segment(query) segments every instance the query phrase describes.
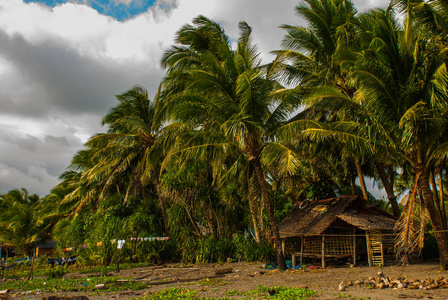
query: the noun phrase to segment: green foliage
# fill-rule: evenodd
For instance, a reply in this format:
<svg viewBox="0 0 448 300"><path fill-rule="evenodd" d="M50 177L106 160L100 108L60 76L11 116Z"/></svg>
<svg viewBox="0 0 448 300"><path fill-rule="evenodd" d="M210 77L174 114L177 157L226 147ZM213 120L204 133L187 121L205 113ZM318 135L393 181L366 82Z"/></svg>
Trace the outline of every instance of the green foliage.
<svg viewBox="0 0 448 300"><path fill-rule="evenodd" d="M168 289L165 289L152 294L143 298L143 299L148 300L181 300L186 299L184 300L195 299L200 299L198 296L198 292L195 290L191 290L183 288L172 288Z"/></svg>
<svg viewBox="0 0 448 300"><path fill-rule="evenodd" d="M301 288L294 288L277 286L273 287L265 287L264 285L260 285L257 291L259 295L268 294L267 299L290 300L299 299L307 299L312 296L316 295L316 292L307 289Z"/></svg>
<svg viewBox="0 0 448 300"><path fill-rule="evenodd" d="M39 198L38 194L30 194L25 188L8 191L8 193L0 196L0 225L0 241L15 245L16 249L18 249L20 254L24 256L32 255L33 243L39 239L47 238L51 230L51 223L49 218L44 218L43 209L45 205L44 200Z"/></svg>
<svg viewBox="0 0 448 300"><path fill-rule="evenodd" d="M42 275L48 279L53 278L62 278L65 274L69 273L67 266L55 266L54 268L48 267L50 268L45 268L42 273Z"/></svg>
<svg viewBox="0 0 448 300"><path fill-rule="evenodd" d="M182 261L192 263L224 262L229 258L240 259L247 262L268 261L275 259L275 253L272 245L266 242L263 242L259 244L248 234L237 234L231 239L218 239L213 237L197 238L190 238L183 242L182 253L181 252Z"/></svg>
<svg viewBox="0 0 448 300"><path fill-rule="evenodd" d="M209 298L199 297L197 291L183 288L175 288L165 289L144 297L145 300L152 300L165 299L169 300L210 299L208 300L217 299L235 299L229 297L238 297L238 299L261 299L284 300L307 299L317 294L316 292L301 288L293 288L276 286L274 287L267 287L260 285L258 289L247 292L242 292L234 290L226 292L227 298L215 298L213 297ZM245 298L241 298L242 295Z"/></svg>
<svg viewBox="0 0 448 300"><path fill-rule="evenodd" d="M252 262L255 261L272 261L275 257L275 252L273 246L267 242L263 242L259 244L248 234L235 235L232 241L235 246L235 252L236 256L241 258L244 261Z"/></svg>
<svg viewBox="0 0 448 300"><path fill-rule="evenodd" d="M182 256L182 261L192 263L202 263L213 262L226 261L227 258L232 256L233 252L233 246L231 240L223 239L219 240L211 236L210 237L200 238L196 238L192 237L187 239L183 244L181 256Z"/></svg>
<svg viewBox="0 0 448 300"><path fill-rule="evenodd" d="M118 277L108 277L97 278L99 277L88 277L80 279L41 278L36 278L27 281L19 280L5 281L7 282L2 283L2 289L8 289L14 292L32 291L33 294L47 292L56 293L74 291L87 291L85 292L93 291L96 284L100 283L104 283L107 287L101 291L113 291L136 290L147 288L148 284L144 282L117 282Z"/></svg>

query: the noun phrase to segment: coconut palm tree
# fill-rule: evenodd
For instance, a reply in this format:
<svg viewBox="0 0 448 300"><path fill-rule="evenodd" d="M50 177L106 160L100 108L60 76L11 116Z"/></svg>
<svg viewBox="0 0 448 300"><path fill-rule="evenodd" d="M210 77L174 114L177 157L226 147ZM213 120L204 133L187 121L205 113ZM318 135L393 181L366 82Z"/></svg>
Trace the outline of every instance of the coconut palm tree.
<svg viewBox="0 0 448 300"><path fill-rule="evenodd" d="M78 198L78 210L94 198L103 198L108 192L125 194L125 200L128 196L140 193L144 196L149 194L151 189L156 189L159 197L159 202L166 231L168 234L169 226L164 197L160 191L159 173L164 151L160 139L163 132L163 126L155 119L156 101L149 100L148 93L144 88L138 86L116 97L119 102L103 119L103 125L109 125L107 133L98 134L89 139L86 150L82 151L75 157L72 167L75 171L80 170L82 174L80 180L81 184L67 197L66 202L70 202L74 198Z"/></svg>
<svg viewBox="0 0 448 300"><path fill-rule="evenodd" d="M353 113L347 110L339 110L340 102L351 103L353 111L356 107L357 89L350 77L351 65L347 63L355 58L365 45L366 34L360 28L364 21L357 17L355 7L351 1L328 0L322 1L309 0L304 2L297 7L297 13L308 22L308 27L296 26L282 26L288 31L283 43L285 50L276 51L277 57L272 66L271 72L293 84L299 82L295 88L275 91L285 97L301 99L310 111L320 111L313 120L329 122L342 121L348 118L353 119ZM359 143L352 145L348 140L339 138L345 157L350 154L353 167L359 179L364 198L370 198L364 179L363 161L374 162L378 175L385 188L395 216L399 217L400 211L393 190L394 169L390 158L386 164L384 159L378 161L379 157L383 158L385 154L373 153L374 149L368 145ZM325 142L335 145L335 140L330 135ZM324 129L324 125L320 125L313 129L315 133ZM290 121L296 122L300 119L296 117ZM316 89L321 89L317 94ZM325 94L324 98L319 96ZM358 117L362 118L362 113ZM306 120L302 123L310 122Z"/></svg>
<svg viewBox="0 0 448 300"><path fill-rule="evenodd" d="M439 247L441 268L446 268L448 261L448 243L444 232L443 219L437 207L430 185L430 171L435 164L434 156L443 141L443 137L446 133L446 117L448 112L446 102L446 91L448 87L448 75L444 59L446 46L436 43L424 32L420 31L420 27L411 14L407 14L402 31L376 32L379 37L388 34L389 44L373 44L371 50L366 52L369 59L374 58L374 63L382 63L378 66L373 66L372 62L360 64L357 70L353 73L361 88L368 95L367 102L373 108L371 116L381 122L381 129L378 125L380 137L384 138L382 144L389 139L388 149L397 151L401 158L413 167L415 181L422 192L424 206L428 211ZM396 23L392 20L388 23ZM388 18L392 17L389 13Z"/></svg>
<svg viewBox="0 0 448 300"><path fill-rule="evenodd" d="M258 183L258 187L268 214L280 270L286 270L277 223L266 178L266 166L277 163L286 172L292 172L297 164L293 151L281 144L276 142L273 136L275 129L286 117L286 108L268 95L276 83L267 77L260 64L257 51L250 41L251 28L244 22L239 23L241 33L237 45L237 49L233 50L229 39L218 24L201 16L193 20L193 25L186 25L177 33L176 44L163 57L162 64L167 70L167 75L164 81L164 108L170 111L171 121L189 125L190 130L180 137L183 141L182 153L190 157L207 158L212 162L216 169L224 167L227 156L240 157L248 162L254 169ZM230 169L239 167L233 164Z"/></svg>
<svg viewBox="0 0 448 300"><path fill-rule="evenodd" d="M32 263L28 280L32 277L33 269L34 253L33 251L35 242L40 239L48 238L50 233L52 223L42 215L42 209L44 204L37 194L30 194L25 188L8 191L8 193L0 196L0 206L4 207L0 214L0 239L5 242L12 244L26 257L32 254Z"/></svg>

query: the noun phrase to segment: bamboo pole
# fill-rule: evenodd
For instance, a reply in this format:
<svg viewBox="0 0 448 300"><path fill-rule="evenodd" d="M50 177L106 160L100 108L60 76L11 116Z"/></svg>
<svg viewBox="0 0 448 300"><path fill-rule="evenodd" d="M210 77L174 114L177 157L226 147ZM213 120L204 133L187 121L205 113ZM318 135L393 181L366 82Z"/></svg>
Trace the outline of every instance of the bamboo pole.
<svg viewBox="0 0 448 300"><path fill-rule="evenodd" d="M353 237L352 241L353 245L352 244L353 248L353 264L355 267L356 263L356 254L357 256L356 251L356 227L353 227Z"/></svg>
<svg viewBox="0 0 448 300"><path fill-rule="evenodd" d="M322 269L325 269L325 237L326 236L322 235Z"/></svg>
<svg viewBox="0 0 448 300"><path fill-rule="evenodd" d="M301 237L301 245L300 260L300 264L302 267L303 263L303 256L304 244L305 240L304 237Z"/></svg>
<svg viewBox="0 0 448 300"><path fill-rule="evenodd" d="M367 230L365 231L366 239L367 249L368 257L368 261L369 267L372 267L373 265L373 256L372 252L370 236Z"/></svg>

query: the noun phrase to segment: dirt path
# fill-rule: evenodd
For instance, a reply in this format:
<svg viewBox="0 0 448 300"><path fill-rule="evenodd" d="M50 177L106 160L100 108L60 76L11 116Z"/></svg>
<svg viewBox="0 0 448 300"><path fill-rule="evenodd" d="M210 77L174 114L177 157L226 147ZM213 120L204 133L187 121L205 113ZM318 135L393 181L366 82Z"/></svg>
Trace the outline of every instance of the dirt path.
<svg viewBox="0 0 448 300"><path fill-rule="evenodd" d="M269 287L280 286L306 288L319 292L313 299L339 299L349 295L358 299L423 299L448 299L448 288L427 290L413 289L396 289L390 288L380 289L363 286L348 286L345 291L338 291L339 283L365 279L371 277L377 277L378 267L371 268L365 267L342 267L326 269L288 271L283 273L265 270L262 263L227 263L222 265L215 264L187 266L182 267L175 264L156 267L137 268L122 271L118 274L111 272L114 276L118 275L126 280L138 280L148 282L148 288L136 291L129 291L104 294L88 294L89 299L123 299L137 297L171 287L181 287L198 290L199 296L204 297L226 297L226 292L231 290L246 291L257 289L260 284ZM384 267L383 272L386 277L394 278L407 276L411 280L418 279L422 281L429 278L435 279L441 276L448 278L448 272L439 270L438 264L433 263L417 264L405 267L392 266ZM230 273L215 276L216 270L229 269ZM32 299L33 297L20 296L16 299ZM73 296L82 294L74 292L67 294ZM46 295L34 296L36 300ZM78 274L71 274L70 276L83 276Z"/></svg>

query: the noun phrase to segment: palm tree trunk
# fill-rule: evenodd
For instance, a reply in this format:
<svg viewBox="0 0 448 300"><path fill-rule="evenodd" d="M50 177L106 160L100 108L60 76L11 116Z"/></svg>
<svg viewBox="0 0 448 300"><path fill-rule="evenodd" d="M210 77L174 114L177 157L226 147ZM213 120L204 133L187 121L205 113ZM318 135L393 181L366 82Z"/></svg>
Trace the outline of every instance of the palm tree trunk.
<svg viewBox="0 0 448 300"><path fill-rule="evenodd" d="M445 205L444 199L443 188L443 170L441 166L440 165L438 170L439 172L439 190L440 196L439 196L441 211L442 219L445 230L447 229L447 221Z"/></svg>
<svg viewBox="0 0 448 300"><path fill-rule="evenodd" d="M259 183L262 197L264 201L266 209L267 210L273 236L275 249L277 257L278 267L279 271L286 271L286 265L282 250L281 240L280 238L279 231L276 218L271 203L266 181L263 172L259 158L255 158L250 161L253 163Z"/></svg>
<svg viewBox="0 0 448 300"><path fill-rule="evenodd" d="M435 175L433 171L431 169L430 174L430 179L431 185L430 185L432 189L433 193L433 199L440 214L441 210L440 203L438 199L437 191L437 187L435 179Z"/></svg>
<svg viewBox="0 0 448 300"><path fill-rule="evenodd" d="M394 186L393 177L392 175L392 180L388 180L391 178L386 175L386 172L384 166L378 163L375 163L375 166L382 182L388 197L389 203L391 204L393 216L396 218L399 218L401 213L394 192Z"/></svg>
<svg viewBox="0 0 448 300"><path fill-rule="evenodd" d="M34 261L34 250L33 248L33 253L31 261L30 270L30 271L29 275L28 280L31 280L33 277Z"/></svg>
<svg viewBox="0 0 448 300"><path fill-rule="evenodd" d="M440 264L441 269L444 270L447 268L448 258L448 243L441 216L434 203L433 194L430 188L428 172L424 164L418 164L416 167L417 172L420 176L418 182L419 186L422 190L423 194L423 198L425 206L429 214L434 232L435 237L439 248Z"/></svg>
<svg viewBox="0 0 448 300"><path fill-rule="evenodd" d="M354 195L356 194L355 178L349 178L350 185L353 196Z"/></svg>
<svg viewBox="0 0 448 300"><path fill-rule="evenodd" d="M229 210L226 207L225 209L225 215L227 230L227 236L230 240L232 238L233 234L231 218Z"/></svg>
<svg viewBox="0 0 448 300"><path fill-rule="evenodd" d="M357 173L360 183L364 199L368 200L368 194L364 178L362 171L361 164L358 157L354 157L354 161L356 166Z"/></svg>
<svg viewBox="0 0 448 300"><path fill-rule="evenodd" d="M160 183L158 182L156 185L157 192L159 200L159 204L162 212L162 216L166 233L168 236L169 234L169 222L167 214L166 209L164 198L161 191Z"/></svg>
<svg viewBox="0 0 448 300"><path fill-rule="evenodd" d="M250 191L248 200L249 204L250 212L252 220L253 223L255 236L257 243L260 243L261 241L260 233L259 228L258 220L257 215L257 208L255 202L255 193L251 192Z"/></svg>

